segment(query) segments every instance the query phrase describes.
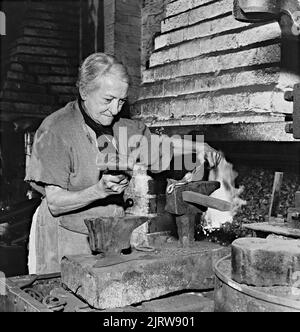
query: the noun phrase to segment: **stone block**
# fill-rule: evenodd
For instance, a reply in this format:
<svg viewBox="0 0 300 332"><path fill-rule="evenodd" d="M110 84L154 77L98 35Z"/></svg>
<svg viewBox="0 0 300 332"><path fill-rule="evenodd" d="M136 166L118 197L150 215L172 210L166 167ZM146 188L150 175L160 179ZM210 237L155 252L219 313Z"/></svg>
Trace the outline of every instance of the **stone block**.
<svg viewBox="0 0 300 332"><path fill-rule="evenodd" d="M205 6L197 7L187 11L180 14L166 19L162 22L161 29L162 33L177 29L198 23L202 21L214 18L226 13L232 12L233 5L231 0L225 0L216 2L212 3L209 3Z"/></svg>
<svg viewBox="0 0 300 332"><path fill-rule="evenodd" d="M67 41L74 40L76 43L77 41L77 37L75 33L69 33L63 32L65 33L59 33L59 30L52 30L35 27L24 27L24 35L28 36L32 36L41 37L39 38L46 37L44 38L50 37L57 38L61 40L69 40Z"/></svg>
<svg viewBox="0 0 300 332"><path fill-rule="evenodd" d="M230 0L222 0L224 1L219 1L208 5L196 8L195 9L190 11L189 20L189 25L192 25L197 23L200 21L214 18L227 13L232 13L232 1Z"/></svg>
<svg viewBox="0 0 300 332"><path fill-rule="evenodd" d="M65 58L50 56L52 57L37 55L39 54L19 54L15 53L17 54L12 55L10 59L12 61L28 63L40 63L58 65L64 65L68 66L72 64L76 63L77 59L71 58Z"/></svg>
<svg viewBox="0 0 300 332"><path fill-rule="evenodd" d="M69 11L70 8L68 8L68 15L67 16L65 12L59 12L61 11L57 10L54 12L49 12L38 10L34 10L30 11L27 15L27 19L34 19L50 21L55 22L59 21L60 22L65 22L72 23L73 27L79 24L78 17L79 12L73 12L73 13Z"/></svg>
<svg viewBox="0 0 300 332"><path fill-rule="evenodd" d="M192 9L198 7L208 4L212 0L178 0L170 3L166 6L166 17L177 15L181 13Z"/></svg>
<svg viewBox="0 0 300 332"><path fill-rule="evenodd" d="M200 117L209 115L210 114L215 115L217 122L221 123L221 115L231 114L235 113L240 115L244 113L247 114L251 110L258 113L267 109L274 112L280 112L283 110L274 106L274 96L278 94L278 98L284 94L280 92L275 92L275 85L267 85L263 86L246 86L236 91L220 91L216 95L213 90L211 93L203 93L196 94L187 99L184 97L178 97L171 100L168 98L160 98L149 100L140 101L135 106L136 115L140 111L142 116L146 118L151 116L161 120L170 120L170 114L173 119L180 119L189 116L193 117L195 120ZM159 111L163 109L163 113Z"/></svg>
<svg viewBox="0 0 300 332"><path fill-rule="evenodd" d="M28 103L16 102L7 102L1 101L0 104L1 109L5 112L10 112L10 113L14 112L24 114L31 114L29 115L36 114L40 115L42 114L47 115L58 109L54 106L44 105Z"/></svg>
<svg viewBox="0 0 300 332"><path fill-rule="evenodd" d="M16 43L21 44L33 45L40 46L51 46L64 49L69 48L75 48L76 44L72 41L58 39L46 38L41 38L33 36L21 36L23 37L17 39Z"/></svg>
<svg viewBox="0 0 300 332"><path fill-rule="evenodd" d="M161 24L161 32L164 33L168 31L174 30L179 28L187 26L189 22L189 12L187 12L180 14L180 15L165 19Z"/></svg>
<svg viewBox="0 0 300 332"><path fill-rule="evenodd" d="M56 5L50 2L35 2L31 3L32 9L46 12L55 13L60 12L58 13L63 13L65 14L67 9L69 15L71 14L75 15L78 13L78 9L76 5L76 2L72 1L63 1L65 2L61 2L59 6Z"/></svg>
<svg viewBox="0 0 300 332"><path fill-rule="evenodd" d="M184 42L171 48L166 49L153 53L150 59L150 67L161 65L170 62L178 61L216 52L238 49L253 44L273 40L281 36L281 31L277 21L276 23L272 23L262 26L256 27L239 32L214 37L204 38L198 38L188 42Z"/></svg>
<svg viewBox="0 0 300 332"><path fill-rule="evenodd" d="M220 74L217 77L209 74L199 75L194 75L187 77L179 78L175 80L155 82L143 85L141 89L140 100L147 99L169 97L192 94L210 91L216 91L222 89L228 89L242 87L240 86L263 85L275 84L279 81L280 67L271 67L269 68L247 71L240 71Z"/></svg>
<svg viewBox="0 0 300 332"><path fill-rule="evenodd" d="M50 66L49 65L37 64L30 64L28 65L27 66L27 70L29 73L36 74L51 74Z"/></svg>
<svg viewBox="0 0 300 332"><path fill-rule="evenodd" d="M259 238L242 238L232 242L232 277L236 282L244 284L262 287L281 286L293 286L296 280L293 277L294 273L300 271L300 240L263 239Z"/></svg>
<svg viewBox="0 0 300 332"><path fill-rule="evenodd" d="M54 74L64 75L71 76L77 76L78 70L78 68L70 66L66 67L60 66L51 66L51 73Z"/></svg>
<svg viewBox="0 0 300 332"><path fill-rule="evenodd" d="M67 287L89 303L93 308L103 309L117 308L157 298L170 293L183 290L203 290L213 288L214 282L213 266L217 260L228 254L229 248L203 241L195 243L191 248L185 249L180 248L177 242L160 247L156 253L136 253L124 257L98 259L97 256L76 256L64 257L61 264L62 281Z"/></svg>
<svg viewBox="0 0 300 332"><path fill-rule="evenodd" d="M26 73L13 71L9 70L6 75L7 79L17 80L19 81L23 81L31 83L35 83L35 77L32 75Z"/></svg>
<svg viewBox="0 0 300 332"><path fill-rule="evenodd" d="M231 14L227 16L219 18L217 18L212 21L204 21L192 26L190 26L166 33L159 36L155 39L155 50L171 45L194 39L208 36L217 34L223 32L248 26L248 23L240 22L234 19Z"/></svg>
<svg viewBox="0 0 300 332"><path fill-rule="evenodd" d="M41 104L46 104L50 105L55 103L55 98L56 97L47 95L34 93L19 92L7 91L3 90L3 97L2 95L3 100L8 100L20 102L36 103Z"/></svg>
<svg viewBox="0 0 300 332"><path fill-rule="evenodd" d="M46 92L46 88L45 86L41 86L37 84L34 84L20 81L20 82L9 80L8 80L4 83L4 87L3 90L8 89L6 90L20 91L25 92L40 93L44 93Z"/></svg>
<svg viewBox="0 0 300 332"><path fill-rule="evenodd" d="M10 69L13 71L18 71L23 72L24 70L24 68L22 64L17 63L14 63L10 64Z"/></svg>
<svg viewBox="0 0 300 332"><path fill-rule="evenodd" d="M58 22L54 22L36 19L29 19L26 21L26 25L30 27L37 28L39 28L51 30L56 30L69 31L67 32L73 31L74 33L74 26L70 24L61 24Z"/></svg>
<svg viewBox="0 0 300 332"><path fill-rule="evenodd" d="M160 80L168 80L179 77L198 74L213 73L236 68L250 66L274 63L279 63L281 60L281 45L277 43L270 45L261 47L257 47L246 50L239 51L222 55L201 57L179 61L180 62L169 63L165 65L152 68L143 73L143 83L153 82Z"/></svg>
<svg viewBox="0 0 300 332"><path fill-rule="evenodd" d="M72 85L51 85L50 88L51 92L58 93L74 94L74 96L77 92L77 87L76 87Z"/></svg>
<svg viewBox="0 0 300 332"><path fill-rule="evenodd" d="M171 3L166 6L166 17L177 15L188 10L192 8L193 2L193 0L179 0ZM202 2L204 1L206 0L202 0Z"/></svg>
<svg viewBox="0 0 300 332"><path fill-rule="evenodd" d="M41 84L63 84L68 84L66 85L74 84L75 86L76 78L77 80L76 76L64 76L46 75L39 75L38 78L38 82Z"/></svg>
<svg viewBox="0 0 300 332"><path fill-rule="evenodd" d="M19 53L32 54L37 55L35 54L42 55L57 56L62 57L66 57L71 55L70 52L72 51L67 51L63 49L59 48L51 47L33 46L27 45L19 45L14 48L13 53Z"/></svg>

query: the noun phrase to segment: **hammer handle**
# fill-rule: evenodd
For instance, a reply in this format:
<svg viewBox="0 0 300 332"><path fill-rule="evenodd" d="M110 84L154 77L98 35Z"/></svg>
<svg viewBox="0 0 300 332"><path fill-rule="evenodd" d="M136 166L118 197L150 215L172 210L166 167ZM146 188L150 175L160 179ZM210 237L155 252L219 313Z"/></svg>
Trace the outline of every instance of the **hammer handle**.
<svg viewBox="0 0 300 332"><path fill-rule="evenodd" d="M197 204L206 207L214 209L221 211L231 211L231 203L230 203L226 201L208 196L199 193L188 191L186 191L182 193L182 197L185 202Z"/></svg>

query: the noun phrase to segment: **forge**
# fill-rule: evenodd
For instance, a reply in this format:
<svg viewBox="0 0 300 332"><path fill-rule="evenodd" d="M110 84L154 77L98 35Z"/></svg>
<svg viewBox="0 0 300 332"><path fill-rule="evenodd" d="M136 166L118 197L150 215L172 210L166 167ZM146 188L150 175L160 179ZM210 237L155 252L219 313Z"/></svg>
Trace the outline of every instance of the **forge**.
<svg viewBox="0 0 300 332"><path fill-rule="evenodd" d="M292 174L285 204L289 206L286 217L278 214L281 175L286 165L299 169L300 159L300 68L299 64L300 0L159 0L97 1L68 2L60 9L51 1L27 1L25 16L13 21L22 23L20 34L15 40L4 74L0 117L9 129L9 136L0 128L6 139L0 142L0 170L11 182L3 185L6 198L23 196L24 162L29 163L35 131L45 117L78 96L74 81L79 62L87 52L98 49L100 40L104 49L119 58L129 70L133 82L129 92L130 109L124 109L125 113L147 125L153 134L194 138L200 135L207 144L222 152L234 166L245 166L244 184L250 187L244 198L249 201L237 226L250 237L237 239L240 233L229 227L230 237L219 240L213 232L207 237L209 227L233 219L231 199L220 198L217 194L224 185L217 177L205 177L204 173L214 172L205 165L200 165L193 177L180 179L164 174L151 177L141 165L130 174L131 180L123 198L124 215L112 218L101 215L77 221L63 221L61 226L88 237L91 253L63 257L59 274L21 276L27 268L16 266L7 279L0 271L0 311L129 312L152 311L204 311L243 311L300 311L299 264L300 216L300 192L296 192L296 175ZM8 266L11 261L25 262L28 234L19 234L19 227L29 228L32 214L40 202L38 197L28 201L15 212L13 206L4 213L0 211L0 270ZM262 206L268 207L271 194L268 190L275 167L280 172L274 185L270 210L266 220ZM205 231L195 240L199 218L207 223ZM208 211L220 214L220 221L213 222ZM94 6L97 2L102 6L97 20ZM17 255L18 243L24 244L24 253ZM206 298L204 294L214 291L214 300ZM2 248L1 233L9 245ZM35 198L34 191L28 191L28 197ZM294 205L288 204L295 192ZM10 207L4 200L2 210ZM232 218L222 218L225 212ZM86 33L92 27L92 33Z"/></svg>

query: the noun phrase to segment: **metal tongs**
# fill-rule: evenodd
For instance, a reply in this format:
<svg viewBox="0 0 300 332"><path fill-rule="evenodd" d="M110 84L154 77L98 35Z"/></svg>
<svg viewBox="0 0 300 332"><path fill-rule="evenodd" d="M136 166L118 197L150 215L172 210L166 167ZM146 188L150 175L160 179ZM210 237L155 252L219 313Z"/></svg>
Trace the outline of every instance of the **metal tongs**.
<svg viewBox="0 0 300 332"><path fill-rule="evenodd" d="M203 180L205 168L204 162L203 164L202 164L194 169L193 172L189 173L186 174L184 178L180 181L179 182L175 182L169 185L166 190L167 194L172 194L175 188L186 184L191 182L195 182Z"/></svg>

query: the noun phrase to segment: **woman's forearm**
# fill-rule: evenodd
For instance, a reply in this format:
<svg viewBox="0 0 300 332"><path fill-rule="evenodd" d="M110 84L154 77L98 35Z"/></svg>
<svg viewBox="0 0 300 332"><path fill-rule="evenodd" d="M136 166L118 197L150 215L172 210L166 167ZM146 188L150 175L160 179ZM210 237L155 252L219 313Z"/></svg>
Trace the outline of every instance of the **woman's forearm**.
<svg viewBox="0 0 300 332"><path fill-rule="evenodd" d="M106 198L108 196L103 193L99 192L99 190L95 185L81 191L71 192L56 186L46 186L46 197L49 208L51 212L54 216L57 216L71 212L87 206L97 200Z"/></svg>
<svg viewBox="0 0 300 332"><path fill-rule="evenodd" d="M197 154L198 159L202 164L206 159L211 167L216 167L220 162L224 156L224 155L207 144L207 143L199 141L196 142L191 140L183 139L172 139L173 150L174 156Z"/></svg>
<svg viewBox="0 0 300 332"><path fill-rule="evenodd" d="M98 183L86 189L80 191L76 191L72 192L61 188L57 186L46 186L46 197L49 208L51 212L54 216L58 216L64 214L75 211L81 208L85 207L98 200L104 199L112 195L118 195L122 193L129 184L128 178L124 175L116 175L104 174Z"/></svg>
<svg viewBox="0 0 300 332"><path fill-rule="evenodd" d="M174 139L172 138L173 151L174 155L174 156L187 155L195 153L199 154L199 153L203 152L203 155L210 150L214 150L213 149L209 147L209 145L203 142L196 142L191 140L178 138Z"/></svg>

